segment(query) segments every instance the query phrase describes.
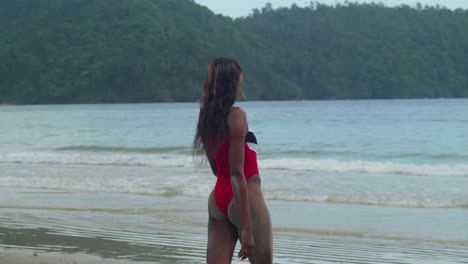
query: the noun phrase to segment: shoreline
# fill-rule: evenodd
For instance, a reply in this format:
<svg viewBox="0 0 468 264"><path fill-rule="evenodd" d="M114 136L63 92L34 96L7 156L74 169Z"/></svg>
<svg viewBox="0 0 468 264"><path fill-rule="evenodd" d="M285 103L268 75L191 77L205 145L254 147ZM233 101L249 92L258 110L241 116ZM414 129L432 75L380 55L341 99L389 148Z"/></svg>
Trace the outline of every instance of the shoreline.
<svg viewBox="0 0 468 264"><path fill-rule="evenodd" d="M414 98L360 98L356 99L348 98L340 98L318 99L287 99L265 100L247 100L239 101L239 103L267 102L314 102L353 101L359 102L360 101L407 101L430 100L467 100L468 97L418 97ZM51 103L26 103L26 104L11 102L0 102L0 106L45 106L52 105L50 106L73 105L111 105L144 104L189 104L198 103L198 101L160 101L138 102L82 102L81 103L75 102Z"/></svg>
<svg viewBox="0 0 468 264"><path fill-rule="evenodd" d="M23 246L0 244L0 263L6 264L121 264L194 263L198 264L205 263L206 240L204 236L182 233L173 233L171 234L161 234L143 242L139 238L125 245L118 245L118 241L111 240L103 241L98 237L92 238L95 242L89 244L89 248L70 245L63 247L57 245L47 248L45 244L52 242L51 239L38 244L36 248L34 245ZM375 264L406 263L410 264L427 263L436 260L440 263L451 264L463 263L467 256L466 246L438 245L405 241L388 241L369 238L349 238L333 236L300 235L286 236L276 233L274 241L274 263L288 263L292 264L305 263L350 263ZM64 240L70 240L81 239L76 237L69 237ZM234 251L239 252L240 246L238 242ZM35 240L27 236L23 240ZM234 257L233 263L240 263Z"/></svg>
<svg viewBox="0 0 468 264"><path fill-rule="evenodd" d="M77 253L69 254L61 252L48 252L32 250L22 249L5 249L0 246L0 262L3 264L45 264L43 263L52 264L93 264L97 263L106 264L124 264L130 262L127 260L122 260L107 258L102 258L94 255L82 253ZM138 262L141 263L146 263L144 262Z"/></svg>

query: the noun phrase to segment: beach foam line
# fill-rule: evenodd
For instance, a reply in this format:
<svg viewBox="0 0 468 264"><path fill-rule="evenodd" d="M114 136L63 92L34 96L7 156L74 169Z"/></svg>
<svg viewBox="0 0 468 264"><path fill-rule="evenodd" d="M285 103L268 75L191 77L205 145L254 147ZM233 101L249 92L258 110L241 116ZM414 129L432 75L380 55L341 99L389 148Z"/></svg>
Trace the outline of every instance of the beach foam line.
<svg viewBox="0 0 468 264"><path fill-rule="evenodd" d="M122 153L144 153L142 154L149 153L161 153L172 154L176 153L181 154L187 154L191 153L191 148L189 147L169 146L171 147L133 147L111 146L87 145L80 145L76 146L67 146L54 149L53 151L66 152L75 152L73 151L82 152L99 152Z"/></svg>
<svg viewBox="0 0 468 264"><path fill-rule="evenodd" d="M309 193L288 192L273 190L263 190L264 196L267 200L272 200L298 202L308 202L321 203L342 204L359 205L374 206L386 206L410 208L468 208L468 199L459 199L459 198L440 200L432 199L427 195L422 194L418 197L412 196L405 196L399 195L389 196L388 194L378 197L374 194L370 194L365 196L348 194L332 194L324 195Z"/></svg>
<svg viewBox="0 0 468 264"><path fill-rule="evenodd" d="M138 147L116 146L92 145L72 145L55 148L51 151L64 152L80 152L99 153L103 152L110 153L121 153L160 154L181 154L190 155L192 151L191 146L175 146L153 147ZM346 150L339 151L333 150L308 148L304 149L290 149L273 148L269 149L263 149L261 155L267 158L274 156L277 157L298 157L315 158L325 156L332 156L349 157L366 155L364 156L376 156L371 153L363 153ZM385 159L418 158L436 160L452 160L463 161L468 159L468 155L461 153L437 153L415 152L402 152L400 153L385 153L378 155Z"/></svg>
<svg viewBox="0 0 468 264"><path fill-rule="evenodd" d="M383 196L378 199L373 195L363 196L357 196L349 194L336 194L324 195L309 193L299 193L292 191L279 191L274 189L272 190L263 190L264 196L266 200L294 202L307 202L318 203L341 204L364 206L385 206L407 208L444 208L448 209L463 208L468 209L468 200L456 198L443 200L427 199L427 195L416 197L410 196L406 197L398 196ZM108 187L104 188L100 188L101 183L96 183L97 188L91 189L86 186L81 186L78 182L74 184L71 182L66 192L74 192L87 191L121 193L133 195L156 196L170 198L177 196L199 198L207 198L211 191L211 187L208 183L201 186L191 185L191 187L182 186L172 191L168 195L166 187L162 186L158 189L150 190L143 192L139 190L132 191L124 182L122 186L114 185L113 189ZM132 214L136 213L149 215L157 212L152 208L125 209L75 208L59 208L47 206L5 205L0 205L0 208L11 209L28 209L49 210L103 212L127 214ZM33 181L30 186L25 186L21 182L17 187L11 179L8 186L3 186L0 188L37 188L42 192L47 190L64 192L64 187L60 186L54 186L54 182L43 181L41 185ZM197 188L194 192L193 187ZM190 210L185 208L185 211ZM0 186L2 182L0 179Z"/></svg>
<svg viewBox="0 0 468 264"><path fill-rule="evenodd" d="M105 193L118 193L124 195L155 196L169 198L186 197L207 198L213 188L214 181L209 172L199 173L185 171L177 172L171 169L167 174L159 170L158 175L142 172L137 178L129 175L118 176L111 171L101 177L99 170L94 170L95 175L87 173L79 174L82 170L78 167L73 169L73 174L64 176L63 174L53 175L46 173L5 176L0 177L0 190L7 190L17 189L29 193L51 193L63 195L77 195L81 192ZM443 196L436 196L429 190L419 189L414 192L400 193L371 191L363 193L357 193L345 191L341 192L332 186L327 190L318 190L312 191L306 188L299 190L282 185L265 185L263 192L265 199L281 201L355 205L400 207L411 208L468 208L468 199L461 189L458 194L449 197ZM159 180L169 178L165 175L171 176L171 181ZM24 166L22 169L29 172ZM78 176L74 176L75 170ZM55 169L49 167L47 169Z"/></svg>
<svg viewBox="0 0 468 264"><path fill-rule="evenodd" d="M312 159L306 158L259 158L259 169L268 170L333 172L339 173L382 174L392 174L416 176L455 176L468 177L468 164L444 164L404 163L361 160ZM0 162L6 163L29 164L44 164L97 165L126 166L176 167L184 167L195 168L197 167L191 155L184 154L140 153L117 152L117 153L96 152L92 153L35 151L36 152L25 152L4 154L0 154Z"/></svg>
<svg viewBox="0 0 468 264"><path fill-rule="evenodd" d="M87 153L73 152L69 153L40 151L36 151L32 152L24 152L5 154L0 154L0 162L20 164L40 164L73 165L95 165L128 166L141 166L164 167L194 167L193 158L189 155L167 154L151 154L116 152L118 153L108 153L104 152L100 153Z"/></svg>
<svg viewBox="0 0 468 264"><path fill-rule="evenodd" d="M295 158L285 158L283 159L266 159L260 161L260 166L262 169L294 171L318 171L327 172L350 173L375 174L393 174L419 176L459 176L468 177L468 164L425 164L407 163L385 162L358 160L311 159Z"/></svg>

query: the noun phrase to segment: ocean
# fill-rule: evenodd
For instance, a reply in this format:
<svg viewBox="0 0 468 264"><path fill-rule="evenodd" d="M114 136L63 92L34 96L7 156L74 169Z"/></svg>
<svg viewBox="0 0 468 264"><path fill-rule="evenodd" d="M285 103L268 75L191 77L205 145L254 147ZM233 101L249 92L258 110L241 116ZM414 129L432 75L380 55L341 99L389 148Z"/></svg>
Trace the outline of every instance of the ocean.
<svg viewBox="0 0 468 264"><path fill-rule="evenodd" d="M417 100L300 101L248 102L237 103L246 110L250 130L254 132L258 141L258 159L263 190L272 218L274 237L274 263L468 263L468 99L422 99ZM198 114L198 103L156 103L152 104L127 104L0 106L0 249L36 250L46 252L86 253L136 263L203 263L206 247L207 199L216 181L207 164L200 164L191 157L191 146Z"/></svg>

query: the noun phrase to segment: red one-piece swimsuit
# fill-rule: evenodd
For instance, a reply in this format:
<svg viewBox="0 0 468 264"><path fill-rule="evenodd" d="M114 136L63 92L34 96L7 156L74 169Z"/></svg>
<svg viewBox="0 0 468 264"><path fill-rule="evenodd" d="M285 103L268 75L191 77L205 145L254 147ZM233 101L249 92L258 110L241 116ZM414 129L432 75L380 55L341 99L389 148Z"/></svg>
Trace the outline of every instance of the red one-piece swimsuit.
<svg viewBox="0 0 468 264"><path fill-rule="evenodd" d="M227 215L228 207L233 197L233 192L231 183L229 159L229 140L226 138L221 144L219 149L214 157L217 171L217 180L214 191L215 199L217 206L223 213ZM257 161L257 141L255 135L249 131L246 135L244 146L244 173L246 180L259 173Z"/></svg>

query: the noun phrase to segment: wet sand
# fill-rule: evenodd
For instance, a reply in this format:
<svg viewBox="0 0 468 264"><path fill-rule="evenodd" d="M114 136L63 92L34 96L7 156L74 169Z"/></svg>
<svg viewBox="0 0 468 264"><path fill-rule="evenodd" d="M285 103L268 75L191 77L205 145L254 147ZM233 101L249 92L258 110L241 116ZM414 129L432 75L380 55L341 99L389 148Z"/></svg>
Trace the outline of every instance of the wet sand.
<svg viewBox="0 0 468 264"><path fill-rule="evenodd" d="M0 263L5 264L99 264L124 264L129 262L125 260L109 259L103 259L99 257L91 255L83 254L68 254L53 252L39 252L32 250L18 250L9 249L0 251Z"/></svg>
<svg viewBox="0 0 468 264"><path fill-rule="evenodd" d="M94 235L82 233L75 229L54 230L44 229L0 229L0 235L6 237L0 244L0 264L59 264L130 263L138 264L149 263L167 264L172 263L205 263L206 234L167 231L149 232L143 233L109 230L105 233L93 231ZM468 250L465 245L450 245L427 243L418 241L388 240L327 235L322 236L300 233L288 233L276 232L274 246L274 264L330 263L390 264L414 264L418 263L437 264L457 264L468 263ZM234 259L233 264L245 263ZM239 250L238 243L235 252Z"/></svg>

